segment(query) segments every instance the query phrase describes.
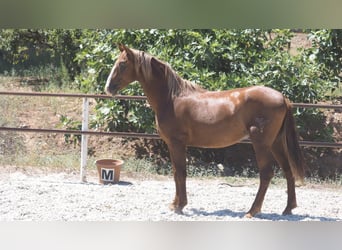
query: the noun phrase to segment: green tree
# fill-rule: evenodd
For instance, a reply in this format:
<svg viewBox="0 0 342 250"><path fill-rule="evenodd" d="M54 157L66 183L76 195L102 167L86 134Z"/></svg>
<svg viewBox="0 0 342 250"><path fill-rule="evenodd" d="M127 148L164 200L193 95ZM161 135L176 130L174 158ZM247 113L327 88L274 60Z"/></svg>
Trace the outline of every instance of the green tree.
<svg viewBox="0 0 342 250"><path fill-rule="evenodd" d="M76 58L83 70L77 80L79 87L85 91L103 93L105 80L119 52L115 44L123 43L134 48L147 51L170 64L182 77L195 82L210 90L221 90L254 85L266 85L274 88L282 92L294 102L315 102L323 98L328 90L336 87L336 81L331 74L322 75L322 68L326 67L326 61L313 59L313 53L318 49L312 48L303 50L296 56L289 54L289 45L294 33L289 30L262 30L258 29L238 30L161 30L152 29L141 30L90 30L84 31L80 43L81 49ZM142 111L144 107L143 103L131 103L127 100L119 102L104 100L98 104L98 120L110 130L115 129L144 130L153 131L153 123L146 124L146 113ZM121 93L133 95L143 95L141 88L137 84L133 84ZM150 113L147 117L153 117Z"/></svg>
<svg viewBox="0 0 342 250"><path fill-rule="evenodd" d="M50 64L57 68L65 68L70 79L74 80L75 76L80 73L81 69L77 63L75 63L75 57L79 50L79 39L82 34L81 30L49 29L7 29L3 30L0 30L0 62L2 66L0 69L0 73L4 73L3 71L14 67L18 68L18 71L34 66L37 67L45 67Z"/></svg>
<svg viewBox="0 0 342 250"><path fill-rule="evenodd" d="M326 94L336 89L341 80L341 30L310 30L310 38L313 42L312 48L301 49L297 55L292 55L288 52L293 32L285 29L281 30L275 29L270 30L256 29L237 30L213 29L188 30L172 29L168 30L162 29L116 29L112 30L102 29L91 30L39 29L19 29L17 30L0 30L0 63L6 62L12 65L22 64L51 64L64 69L67 73L69 81L64 83L77 88L84 92L103 93L106 79L119 53L117 43L123 43L134 48L146 51L167 62L184 78L195 82L210 90L221 90L254 85L267 85L280 91L294 102L316 102L325 98ZM93 126L104 127L109 130L142 131L154 131L152 110L146 111L145 102L98 100L96 118L93 122ZM144 95L138 84L132 84L121 93L131 95ZM305 111L298 110L299 115Z"/></svg>
<svg viewBox="0 0 342 250"><path fill-rule="evenodd" d="M0 30L0 74L15 67L19 70L34 65L42 66L51 65L66 72L68 80L63 83L84 92L103 93L106 79L119 53L117 43L123 43L133 48L146 51L171 65L183 78L193 81L210 90L223 90L254 85L266 85L278 90L294 102L313 103L327 99L341 85L342 51L342 30L307 30L313 47L300 49L295 55L290 53L291 40L294 35L293 31L286 29L229 29L193 29L189 30L171 29L94 29L90 30L38 29L19 29L17 30ZM153 114L145 102L110 99L97 100L96 113L91 125L113 131L155 132ZM300 134L306 140L332 140L331 130L327 129L323 113L319 111L297 109L296 113ZM190 154L199 156L206 161L214 160L226 153L223 148L219 157L211 151L203 152L192 150ZM134 95L141 95L145 94L136 82L123 90L121 94ZM161 153L160 144L153 148Z"/></svg>
<svg viewBox="0 0 342 250"><path fill-rule="evenodd" d="M314 30L310 32L310 38L313 43L313 48L306 51L306 55L313 60L318 64L322 73L320 77L324 80L333 82L333 86L329 89L333 91L338 87L342 79L342 73L341 75L342 66L342 29L332 29L328 30L324 29L322 30Z"/></svg>

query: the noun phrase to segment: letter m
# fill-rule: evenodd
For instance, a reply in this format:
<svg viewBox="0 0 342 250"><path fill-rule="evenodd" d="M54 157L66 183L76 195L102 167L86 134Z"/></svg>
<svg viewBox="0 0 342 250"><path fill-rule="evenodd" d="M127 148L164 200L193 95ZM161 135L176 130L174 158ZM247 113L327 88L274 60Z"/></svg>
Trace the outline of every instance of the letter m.
<svg viewBox="0 0 342 250"><path fill-rule="evenodd" d="M113 181L114 179L114 169L111 169L101 168L101 179L107 181Z"/></svg>

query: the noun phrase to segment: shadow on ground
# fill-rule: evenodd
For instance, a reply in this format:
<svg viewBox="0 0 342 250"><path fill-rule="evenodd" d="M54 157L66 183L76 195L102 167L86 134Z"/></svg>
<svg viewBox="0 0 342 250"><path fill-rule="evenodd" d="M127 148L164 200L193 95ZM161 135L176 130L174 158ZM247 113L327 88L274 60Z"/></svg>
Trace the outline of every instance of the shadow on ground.
<svg viewBox="0 0 342 250"><path fill-rule="evenodd" d="M297 214L289 215L284 215L273 213L260 213L255 216L256 219L258 219L270 221L338 221L338 218L321 217L306 215L295 215ZM195 208L191 209L192 213L198 216L207 216L226 217L239 218L243 218L245 214L245 212L237 212L227 209L214 211L212 212L207 212L203 210L199 210ZM191 216L190 214L186 216Z"/></svg>

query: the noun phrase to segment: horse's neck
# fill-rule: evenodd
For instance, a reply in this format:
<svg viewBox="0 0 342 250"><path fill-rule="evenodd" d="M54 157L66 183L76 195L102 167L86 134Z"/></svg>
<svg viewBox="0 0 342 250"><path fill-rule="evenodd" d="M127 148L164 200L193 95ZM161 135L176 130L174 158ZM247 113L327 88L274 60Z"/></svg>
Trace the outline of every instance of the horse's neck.
<svg viewBox="0 0 342 250"><path fill-rule="evenodd" d="M142 81L140 82L141 84L148 101L151 107L156 114L163 111L170 102L171 97L170 97L168 88L166 80L161 82L159 81L154 78L151 79L147 81Z"/></svg>
<svg viewBox="0 0 342 250"><path fill-rule="evenodd" d="M182 96L198 92L203 92L207 90L201 88L195 84L190 82L186 81L179 76L175 74L174 82L169 83L166 77L165 78L152 75L146 79L144 78L139 80L150 105L157 115L160 112L165 112L167 108L172 108L172 105L170 105L174 100L175 96L182 95ZM185 86L178 86L183 84Z"/></svg>

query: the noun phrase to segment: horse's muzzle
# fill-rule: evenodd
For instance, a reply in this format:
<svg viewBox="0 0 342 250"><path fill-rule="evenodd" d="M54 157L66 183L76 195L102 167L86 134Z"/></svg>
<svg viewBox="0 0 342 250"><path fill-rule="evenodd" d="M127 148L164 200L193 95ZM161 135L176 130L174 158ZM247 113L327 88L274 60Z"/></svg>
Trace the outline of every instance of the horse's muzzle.
<svg viewBox="0 0 342 250"><path fill-rule="evenodd" d="M119 91L120 85L118 84L114 84L110 82L107 82L105 88L105 92L109 95L114 95Z"/></svg>

